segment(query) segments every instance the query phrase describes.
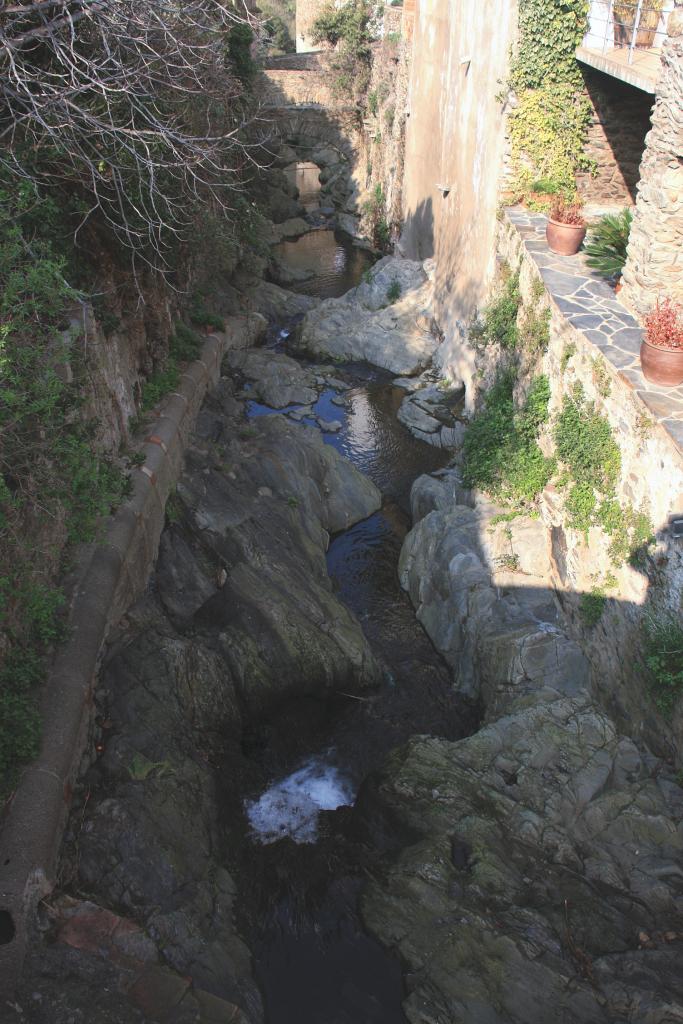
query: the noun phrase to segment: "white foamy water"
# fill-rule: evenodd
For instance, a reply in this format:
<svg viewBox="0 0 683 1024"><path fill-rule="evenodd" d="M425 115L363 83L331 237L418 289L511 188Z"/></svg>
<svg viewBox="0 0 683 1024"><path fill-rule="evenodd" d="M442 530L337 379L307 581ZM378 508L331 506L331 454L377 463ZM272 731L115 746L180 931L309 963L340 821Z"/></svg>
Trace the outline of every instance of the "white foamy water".
<svg viewBox="0 0 683 1024"><path fill-rule="evenodd" d="M245 808L255 838L264 845L288 836L298 843L314 843L317 838L318 817L321 810L332 810L353 803L354 795L350 782L343 777L337 768L319 758L315 757L310 759L299 769L282 780L271 785L258 800L245 801Z"/></svg>

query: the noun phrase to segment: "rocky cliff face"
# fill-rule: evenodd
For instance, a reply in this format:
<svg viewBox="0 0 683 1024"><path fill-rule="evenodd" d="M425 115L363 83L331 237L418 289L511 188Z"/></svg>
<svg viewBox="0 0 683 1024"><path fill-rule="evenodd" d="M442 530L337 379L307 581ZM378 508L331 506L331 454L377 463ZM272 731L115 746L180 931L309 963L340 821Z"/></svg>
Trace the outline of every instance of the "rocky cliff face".
<svg viewBox="0 0 683 1024"><path fill-rule="evenodd" d="M482 699L485 725L476 735L456 743L419 737L391 757L383 772L369 786L363 802L368 820L392 821L396 836L406 836L385 877L370 884L364 903L365 922L382 941L398 948L408 967L407 1018L412 1022L519 1022L545 1024L551 1016L566 1022L669 1022L683 1013L683 991L678 970L683 932L683 792L668 767L618 731L598 702L586 657L566 632L549 587L550 565L541 523L530 519L499 524L492 506L472 503L452 471L439 478L420 478L413 489L414 526L401 555L401 578L430 637L452 666L456 687ZM512 564L505 554L512 530L518 559Z"/></svg>

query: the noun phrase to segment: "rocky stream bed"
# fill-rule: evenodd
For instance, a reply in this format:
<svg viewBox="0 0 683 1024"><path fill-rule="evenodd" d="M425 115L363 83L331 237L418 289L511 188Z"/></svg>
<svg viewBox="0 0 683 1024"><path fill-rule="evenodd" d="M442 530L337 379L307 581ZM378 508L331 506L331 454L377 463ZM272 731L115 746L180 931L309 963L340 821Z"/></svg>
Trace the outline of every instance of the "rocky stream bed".
<svg viewBox="0 0 683 1024"><path fill-rule="evenodd" d="M683 792L668 767L616 730L593 694L590 664L567 632L549 582L548 540L538 519L498 520L494 506L462 488L456 462L463 431L461 388L443 385L428 367L439 343L428 318L430 267L387 259L349 296L303 302L268 284L259 296L272 324L262 347L228 355L221 382L200 413L147 594L127 615L107 652L98 693L97 756L80 782L64 847L60 889L43 908L12 1019L41 1024L228 1024L548 1024L668 1024L683 1021ZM396 306L380 301L393 279L402 283Z"/></svg>

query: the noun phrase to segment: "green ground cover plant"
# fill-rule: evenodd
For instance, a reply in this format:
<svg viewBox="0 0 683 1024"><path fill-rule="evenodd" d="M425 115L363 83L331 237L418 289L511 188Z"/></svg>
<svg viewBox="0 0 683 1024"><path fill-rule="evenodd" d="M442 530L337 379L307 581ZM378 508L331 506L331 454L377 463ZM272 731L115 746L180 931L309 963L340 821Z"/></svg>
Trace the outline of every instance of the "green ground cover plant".
<svg viewBox="0 0 683 1024"><path fill-rule="evenodd" d="M68 330L68 310L79 298L64 280L65 263L44 240L27 239L22 230L22 204L0 192L0 566L0 790L3 797L12 789L24 763L36 754L41 732L35 692L45 672L45 658L63 634L63 595L54 582L64 544L93 540L98 519L111 511L126 490L126 480L120 468L97 450L91 425L80 418L86 369L81 338ZM35 194L26 202L39 203Z"/></svg>
<svg viewBox="0 0 683 1024"><path fill-rule="evenodd" d="M651 615L645 620L644 637L645 663L648 671L650 684L657 706L666 716L670 715L683 690L683 628L679 620L672 615L656 616Z"/></svg>
<svg viewBox="0 0 683 1024"><path fill-rule="evenodd" d="M537 440L540 428L548 420L549 383L546 377L540 375L532 382L523 406L516 411L513 396L516 371L509 369L501 373L487 394L484 407L474 419L467 433L463 449L463 479L467 487L477 487L519 509L531 506L551 477L554 469L554 460L544 457Z"/></svg>

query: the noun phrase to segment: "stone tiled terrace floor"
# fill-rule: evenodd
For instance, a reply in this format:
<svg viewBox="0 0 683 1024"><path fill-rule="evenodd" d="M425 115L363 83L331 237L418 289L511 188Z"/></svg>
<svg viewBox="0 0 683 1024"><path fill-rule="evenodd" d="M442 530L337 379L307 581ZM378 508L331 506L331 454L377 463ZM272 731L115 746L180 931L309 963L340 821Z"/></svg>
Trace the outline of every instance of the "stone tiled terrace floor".
<svg viewBox="0 0 683 1024"><path fill-rule="evenodd" d="M586 265L582 254L572 257L557 256L549 250L545 236L546 218L519 206L506 209L508 219L519 233L527 251L539 269L546 288L557 306L574 328L581 330L583 334L632 387L647 407L652 418L668 432L679 450L683 453L683 386L676 388L661 388L646 381L640 367L639 350L643 332L638 323L619 301L612 287Z"/></svg>

